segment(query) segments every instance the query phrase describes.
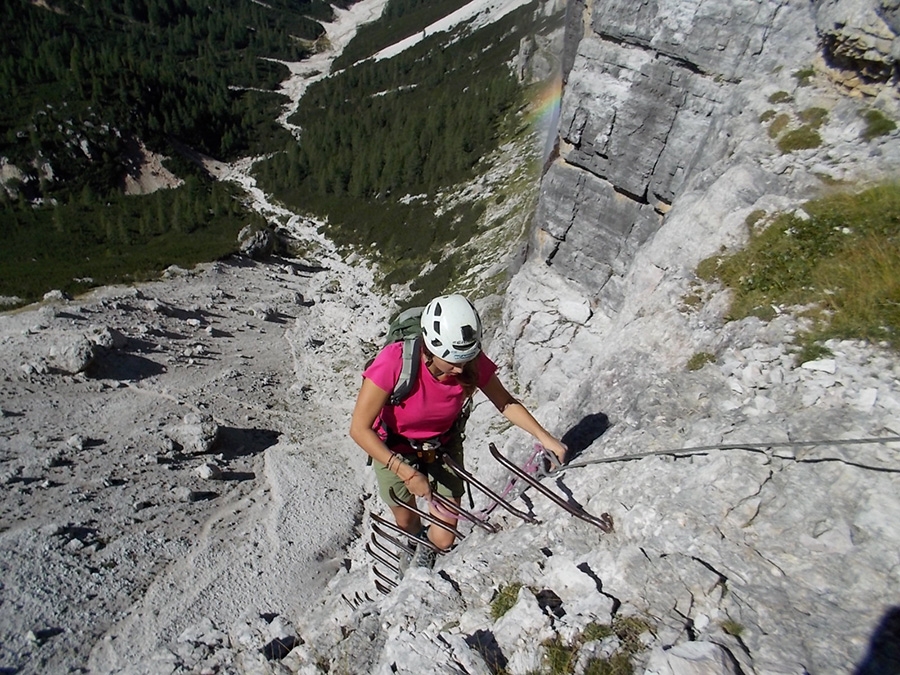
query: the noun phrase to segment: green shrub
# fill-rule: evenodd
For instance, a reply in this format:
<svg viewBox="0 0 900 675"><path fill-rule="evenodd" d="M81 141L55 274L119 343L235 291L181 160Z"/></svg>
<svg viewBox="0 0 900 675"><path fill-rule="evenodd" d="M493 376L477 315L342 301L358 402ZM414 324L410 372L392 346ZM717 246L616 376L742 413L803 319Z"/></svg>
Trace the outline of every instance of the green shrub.
<svg viewBox="0 0 900 675"><path fill-rule="evenodd" d="M760 123L765 123L771 119L777 114L775 110L769 109L760 114L759 119Z"/></svg>
<svg viewBox="0 0 900 675"><path fill-rule="evenodd" d="M784 91L778 91L769 96L768 101L773 104L783 103L788 102L794 100L789 93Z"/></svg>
<svg viewBox="0 0 900 675"><path fill-rule="evenodd" d="M897 128L896 122L888 118L880 111L876 109L871 109L862 113L866 120L867 125L861 136L867 141L870 141L877 137L889 134Z"/></svg>
<svg viewBox="0 0 900 675"><path fill-rule="evenodd" d="M865 190L857 194L839 193L808 202L803 206L808 217L793 213L781 213L762 232L753 232L745 249L732 255L715 256L702 261L697 268L698 277L708 280L717 279L734 291L729 316L735 320L750 316L769 317L773 306L810 306L815 327L808 337L812 340L836 337L888 342L895 349L900 348L900 228L900 183L890 183Z"/></svg>
<svg viewBox="0 0 900 675"><path fill-rule="evenodd" d="M797 129L789 131L782 136L778 142L778 147L782 154L786 154L797 150L818 148L822 142L821 136L811 125L805 125Z"/></svg>

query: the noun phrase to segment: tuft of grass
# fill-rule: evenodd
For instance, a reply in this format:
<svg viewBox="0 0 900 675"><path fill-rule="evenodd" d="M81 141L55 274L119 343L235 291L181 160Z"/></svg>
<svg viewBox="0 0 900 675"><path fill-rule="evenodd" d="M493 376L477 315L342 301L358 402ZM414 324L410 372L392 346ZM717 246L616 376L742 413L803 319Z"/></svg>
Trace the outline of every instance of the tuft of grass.
<svg viewBox="0 0 900 675"><path fill-rule="evenodd" d="M629 655L621 654L614 654L610 659L590 659L586 665L584 671L584 675L633 675L634 672Z"/></svg>
<svg viewBox="0 0 900 675"><path fill-rule="evenodd" d="M794 100L789 93L785 91L778 91L769 96L768 101L773 104L783 103L788 102Z"/></svg>
<svg viewBox="0 0 900 675"><path fill-rule="evenodd" d="M716 359L715 355L707 352L697 352L688 361L686 367L688 371L697 371L707 364L711 363L715 363Z"/></svg>
<svg viewBox="0 0 900 675"><path fill-rule="evenodd" d="M681 307L682 311L689 311L701 305L705 299L703 295L699 290L695 290L681 297Z"/></svg>
<svg viewBox="0 0 900 675"><path fill-rule="evenodd" d="M762 209L757 209L748 214L745 220L745 224L747 225L748 229L753 230L754 227L767 216L767 212Z"/></svg>
<svg viewBox="0 0 900 675"><path fill-rule="evenodd" d="M717 256L702 261L697 268L698 277L708 280L717 279L734 291L729 315L734 320L756 315L766 319L773 311L772 306L803 306L808 308L815 324L805 339L815 342L833 337L887 342L894 350L900 350L900 230L900 183L890 183L870 188L858 193L836 193L804 204L805 218L795 213L781 213L761 232L750 231L750 240L745 249L734 254Z"/></svg>
<svg viewBox="0 0 900 675"><path fill-rule="evenodd" d="M821 137L812 125L804 125L799 128L787 132L780 138L777 145L782 154L785 154L799 150L816 148L820 146L822 142Z"/></svg>
<svg viewBox="0 0 900 675"><path fill-rule="evenodd" d="M547 665L549 675L567 675L573 672L577 659L578 645L569 646L563 643L559 637L555 638L545 643L545 658Z"/></svg>
<svg viewBox="0 0 900 675"><path fill-rule="evenodd" d="M799 350L795 356L796 362L800 364L830 357L834 355L827 347L815 341L809 336L801 336L799 343Z"/></svg>
<svg viewBox="0 0 900 675"><path fill-rule="evenodd" d="M609 658L592 658L585 664L584 671L585 675L633 675L631 657L645 649L638 636L652 628L649 623L638 617L615 617L612 624L602 624L595 622L588 624L582 633L573 644L566 644L557 636L543 643L545 649L544 662L546 669L541 671L553 675L569 675L574 672L578 661L579 651L586 642L595 641L614 636L619 640L619 649Z"/></svg>
<svg viewBox="0 0 900 675"><path fill-rule="evenodd" d="M790 122L790 116L784 113L782 113L773 118L768 128L768 134L770 138L777 138Z"/></svg>
<svg viewBox="0 0 900 675"><path fill-rule="evenodd" d="M491 604L491 616L495 621L503 616L515 605L519 592L522 587L522 583L512 583L500 587Z"/></svg>
<svg viewBox="0 0 900 675"><path fill-rule="evenodd" d="M731 619L726 619L721 624L722 630L726 633L735 637L740 637L744 631L744 627L739 623Z"/></svg>
<svg viewBox="0 0 900 675"><path fill-rule="evenodd" d="M777 114L775 110L769 109L760 114L759 119L760 123L764 123L768 121L773 118Z"/></svg>
<svg viewBox="0 0 900 675"><path fill-rule="evenodd" d="M582 633L582 639L584 642L600 640L615 634L611 625L592 622L587 625Z"/></svg>
<svg viewBox="0 0 900 675"><path fill-rule="evenodd" d="M803 87L809 86L815 74L815 70L811 67L807 67L796 71L792 73L793 76L797 81L798 86Z"/></svg>
<svg viewBox="0 0 900 675"><path fill-rule="evenodd" d="M866 127L861 136L868 142L877 137L889 134L897 128L896 122L888 118L880 111L876 109L871 109L861 113L866 121Z"/></svg>
<svg viewBox="0 0 900 675"><path fill-rule="evenodd" d="M828 114L828 110L820 107L811 107L806 109L805 109L798 114L799 119L805 124L814 129L818 129L827 120Z"/></svg>
<svg viewBox="0 0 900 675"><path fill-rule="evenodd" d="M639 639L639 635L651 630L652 626L645 620L636 616L629 616L625 617L616 617L612 625L614 632L621 641L623 645L623 649L630 654L634 654L645 649Z"/></svg>

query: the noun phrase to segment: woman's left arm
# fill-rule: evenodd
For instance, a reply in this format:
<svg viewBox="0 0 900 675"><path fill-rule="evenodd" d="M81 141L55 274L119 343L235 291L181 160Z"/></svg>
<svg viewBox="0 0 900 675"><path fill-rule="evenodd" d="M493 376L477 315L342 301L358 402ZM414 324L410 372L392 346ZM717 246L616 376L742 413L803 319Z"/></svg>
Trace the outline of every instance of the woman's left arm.
<svg viewBox="0 0 900 675"><path fill-rule="evenodd" d="M524 405L511 395L495 373L481 389L482 391L501 413L512 423L530 434L546 449L552 452L560 462L564 463L567 450L566 446L544 429L542 425L534 418Z"/></svg>

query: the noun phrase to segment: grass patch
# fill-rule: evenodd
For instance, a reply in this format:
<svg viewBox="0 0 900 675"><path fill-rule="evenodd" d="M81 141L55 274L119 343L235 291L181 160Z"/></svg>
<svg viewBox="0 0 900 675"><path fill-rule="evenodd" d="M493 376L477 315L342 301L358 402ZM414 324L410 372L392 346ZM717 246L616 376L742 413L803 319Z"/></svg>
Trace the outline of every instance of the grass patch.
<svg viewBox="0 0 900 675"><path fill-rule="evenodd" d="M692 288L692 291L681 298L681 310L686 312L698 308L704 301L704 295L701 288Z"/></svg>
<svg viewBox="0 0 900 675"><path fill-rule="evenodd" d="M759 119L760 123L764 123L775 117L776 111L772 109L769 109L760 114Z"/></svg>
<svg viewBox="0 0 900 675"><path fill-rule="evenodd" d="M789 93L785 91L778 91L769 96L768 101L773 104L785 103L794 100Z"/></svg>
<svg viewBox="0 0 900 675"><path fill-rule="evenodd" d="M792 73L793 76L797 81L798 86L803 87L809 86L815 74L815 70L811 67L807 67L796 71Z"/></svg>
<svg viewBox="0 0 900 675"><path fill-rule="evenodd" d="M862 133L862 137L867 141L871 141L875 138L889 134L897 128L896 122L888 118L880 111L876 109L871 109L861 113L866 121L866 127Z"/></svg>
<svg viewBox="0 0 900 675"><path fill-rule="evenodd" d="M804 123L817 130L827 119L829 113L826 109L819 107L811 107L801 111L798 115L799 119Z"/></svg>
<svg viewBox="0 0 900 675"><path fill-rule="evenodd" d="M592 659L587 663L584 671L584 675L633 675L634 670L629 657L624 654L617 654L608 659Z"/></svg>
<svg viewBox="0 0 900 675"><path fill-rule="evenodd" d="M652 630L650 624L639 617L616 617L611 625L593 622L587 626L575 642L570 645L565 644L558 636L544 643L545 651L545 672L551 675L569 675L575 672L580 650L585 643L615 636L619 641L619 649L609 658L590 658L584 666L584 675L633 675L631 657L645 649L639 638L642 633Z"/></svg>
<svg viewBox="0 0 900 675"><path fill-rule="evenodd" d="M790 116L782 112L772 119L772 121L768 128L768 134L770 138L777 138L790 122Z"/></svg>
<svg viewBox="0 0 900 675"><path fill-rule="evenodd" d="M734 255L709 258L698 264L697 275L706 280L717 279L733 290L730 318L739 319L751 316L770 317L773 306L804 306L816 325L806 337L812 342L833 337L887 342L894 350L900 348L900 237L900 183L888 183L856 193L838 193L805 203L803 216L797 213L781 213L761 232L751 232L748 246Z"/></svg>
<svg viewBox="0 0 900 675"><path fill-rule="evenodd" d="M750 230L752 230L766 217L767 213L764 209L756 209L749 214L745 219L745 223Z"/></svg>
<svg viewBox="0 0 900 675"><path fill-rule="evenodd" d="M731 619L727 619L721 623L722 630L726 633L735 637L740 637L743 633L745 629L741 624Z"/></svg>
<svg viewBox="0 0 900 675"><path fill-rule="evenodd" d="M799 150L816 148L820 146L822 142L821 137L812 125L804 125L799 128L787 132L779 139L777 145L782 154L785 154Z"/></svg>
<svg viewBox="0 0 900 675"><path fill-rule="evenodd" d="M507 585L501 586L491 604L491 616L495 621L505 615L515 604L517 600L519 592L522 587L522 583L513 583Z"/></svg>
<svg viewBox="0 0 900 675"><path fill-rule="evenodd" d="M697 371L707 364L711 363L715 363L716 359L715 355L707 352L697 352L688 361L686 366L688 371Z"/></svg>

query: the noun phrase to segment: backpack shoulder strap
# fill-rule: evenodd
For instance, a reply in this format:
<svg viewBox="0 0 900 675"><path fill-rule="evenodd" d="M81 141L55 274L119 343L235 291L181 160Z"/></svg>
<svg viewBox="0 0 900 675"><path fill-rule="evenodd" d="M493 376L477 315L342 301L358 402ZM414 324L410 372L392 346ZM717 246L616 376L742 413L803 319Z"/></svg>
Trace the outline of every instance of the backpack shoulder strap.
<svg viewBox="0 0 900 675"><path fill-rule="evenodd" d="M401 371L390 398L391 405L397 405L409 395L417 376L421 359L422 339L420 335L413 338L404 339L402 345L402 362Z"/></svg>

